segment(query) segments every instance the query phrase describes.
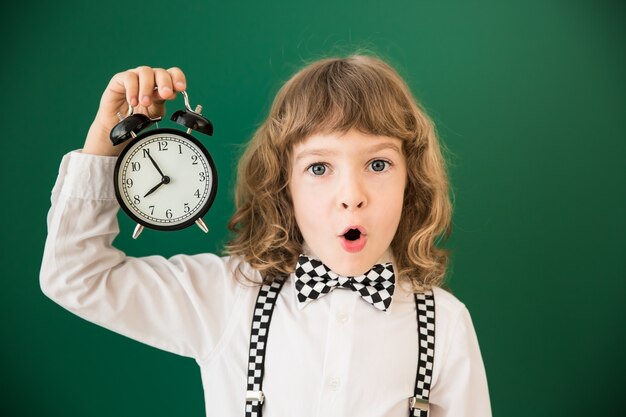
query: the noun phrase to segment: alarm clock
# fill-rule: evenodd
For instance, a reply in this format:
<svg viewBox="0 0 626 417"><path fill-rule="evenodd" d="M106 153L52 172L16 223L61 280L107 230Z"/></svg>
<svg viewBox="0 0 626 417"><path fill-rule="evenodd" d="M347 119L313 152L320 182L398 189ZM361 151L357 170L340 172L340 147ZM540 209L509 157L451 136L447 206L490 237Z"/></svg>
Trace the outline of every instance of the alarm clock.
<svg viewBox="0 0 626 417"><path fill-rule="evenodd" d="M213 159L203 144L190 133L194 131L211 136L213 132L213 124L201 114L202 106L198 105L193 111L190 106L187 92L181 91L184 97L186 110L177 110L170 119L188 129L184 130L166 128L146 129L161 118L151 118L143 114L134 114L134 108L130 106L126 117L118 116L120 121L112 130L110 134L111 142L115 145L132 140L118 156L114 171L114 186L116 198L124 212L137 223L132 239L137 238L145 227L162 231L171 231L180 230L194 224L207 234L208 229L202 218L207 213L213 202L217 191L217 172Z"/></svg>

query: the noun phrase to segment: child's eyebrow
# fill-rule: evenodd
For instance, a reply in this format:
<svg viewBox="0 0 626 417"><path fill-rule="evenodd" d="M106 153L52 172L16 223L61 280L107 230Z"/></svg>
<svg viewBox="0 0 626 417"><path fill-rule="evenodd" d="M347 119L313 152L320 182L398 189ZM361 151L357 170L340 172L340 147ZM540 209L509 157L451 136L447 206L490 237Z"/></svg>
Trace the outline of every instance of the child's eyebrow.
<svg viewBox="0 0 626 417"><path fill-rule="evenodd" d="M322 157L327 156L333 154L333 151L331 150L319 148L320 149L307 149L302 151L296 156L295 161L297 162L302 159L311 156L315 156ZM366 154L375 153L385 149L389 149L398 153L398 154L402 154L401 150L396 144L389 142L383 142L375 145L367 149L364 153Z"/></svg>
<svg viewBox="0 0 626 417"><path fill-rule="evenodd" d="M368 151L370 153L378 152L385 149L390 149L400 154L402 154L401 150L400 149L395 143L387 142L383 142L371 147Z"/></svg>
<svg viewBox="0 0 626 417"><path fill-rule="evenodd" d="M295 160L296 162L300 160L309 156L326 156L332 153L331 151L324 149L310 149L308 150L304 150L297 155Z"/></svg>

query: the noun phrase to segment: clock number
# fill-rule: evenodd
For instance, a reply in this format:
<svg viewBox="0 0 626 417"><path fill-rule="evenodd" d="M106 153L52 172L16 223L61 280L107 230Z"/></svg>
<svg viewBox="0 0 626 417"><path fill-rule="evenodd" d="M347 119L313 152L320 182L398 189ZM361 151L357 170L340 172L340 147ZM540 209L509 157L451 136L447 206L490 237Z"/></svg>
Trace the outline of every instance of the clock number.
<svg viewBox="0 0 626 417"><path fill-rule="evenodd" d="M187 213L190 211L189 203L184 203L184 212Z"/></svg>
<svg viewBox="0 0 626 417"><path fill-rule="evenodd" d="M165 213L167 218L170 219L172 218L172 213L171 209L167 209Z"/></svg>
<svg viewBox="0 0 626 417"><path fill-rule="evenodd" d="M140 204L140 200L139 195L135 195L134 198L134 203L136 204Z"/></svg>
<svg viewBox="0 0 626 417"><path fill-rule="evenodd" d="M178 146L179 148L179 154L182 154L182 145L179 144Z"/></svg>
<svg viewBox="0 0 626 417"><path fill-rule="evenodd" d="M142 148L143 154L143 158L149 157L149 150L148 148L144 148L143 150Z"/></svg>
<svg viewBox="0 0 626 417"><path fill-rule="evenodd" d="M194 196L197 196L195 197L200 198L200 193L198 188L194 194Z"/></svg>
<svg viewBox="0 0 626 417"><path fill-rule="evenodd" d="M138 171L139 171L141 166L139 162L132 162L131 164L132 170L133 172Z"/></svg>
<svg viewBox="0 0 626 417"><path fill-rule="evenodd" d="M152 215L154 214L154 210L155 206L154 205L150 205L149 207L151 210L150 214Z"/></svg>
<svg viewBox="0 0 626 417"><path fill-rule="evenodd" d="M159 142L159 151L166 151L168 148L168 142L164 141L160 141L162 142Z"/></svg>
<svg viewBox="0 0 626 417"><path fill-rule="evenodd" d="M132 179L131 178L127 178L129 179L126 179L126 182L127 188L131 188L133 185L134 184Z"/></svg>
<svg viewBox="0 0 626 417"><path fill-rule="evenodd" d="M192 161L192 165L196 165L198 164L197 159L198 161L198 156L196 155L192 155L191 158L193 162Z"/></svg>
<svg viewBox="0 0 626 417"><path fill-rule="evenodd" d="M206 173L204 171L200 171L202 172L199 172L200 179L199 180L200 182L204 182L206 178Z"/></svg>

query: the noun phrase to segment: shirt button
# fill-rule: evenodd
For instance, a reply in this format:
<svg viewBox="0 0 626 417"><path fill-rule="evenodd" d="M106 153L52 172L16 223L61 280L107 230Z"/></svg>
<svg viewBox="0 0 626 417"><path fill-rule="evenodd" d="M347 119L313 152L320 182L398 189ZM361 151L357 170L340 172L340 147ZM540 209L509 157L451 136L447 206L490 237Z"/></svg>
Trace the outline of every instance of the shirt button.
<svg viewBox="0 0 626 417"><path fill-rule="evenodd" d="M348 321L349 317L349 315L345 313L338 313L336 317L338 322L342 323L346 323Z"/></svg>
<svg viewBox="0 0 626 417"><path fill-rule="evenodd" d="M336 390L339 386L341 381L339 377L331 377L329 381L329 386L334 390Z"/></svg>

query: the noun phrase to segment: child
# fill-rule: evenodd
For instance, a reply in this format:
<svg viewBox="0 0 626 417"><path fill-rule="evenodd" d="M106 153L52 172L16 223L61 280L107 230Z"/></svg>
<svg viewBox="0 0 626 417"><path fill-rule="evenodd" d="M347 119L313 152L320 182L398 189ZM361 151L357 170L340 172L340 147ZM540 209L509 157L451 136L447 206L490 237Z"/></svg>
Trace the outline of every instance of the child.
<svg viewBox="0 0 626 417"><path fill-rule="evenodd" d="M266 121L259 127L240 162L236 196L236 211L229 225L234 234L224 257L208 254L131 258L110 245L119 231L116 217L119 207L113 192L113 167L123 144L113 148L107 135L130 103L138 114L163 115L165 102L186 88L182 70L139 67L114 75L106 89L82 151L72 151L63 158L48 217L49 230L41 272L41 287L46 295L65 308L90 321L157 348L195 359L201 368L207 416L366 416L487 417L491 415L486 377L477 340L468 309L442 286L449 253L435 247L436 237L449 233L451 210L445 166L433 124L396 71L379 58L359 55L319 60L303 68L279 90Z"/></svg>

